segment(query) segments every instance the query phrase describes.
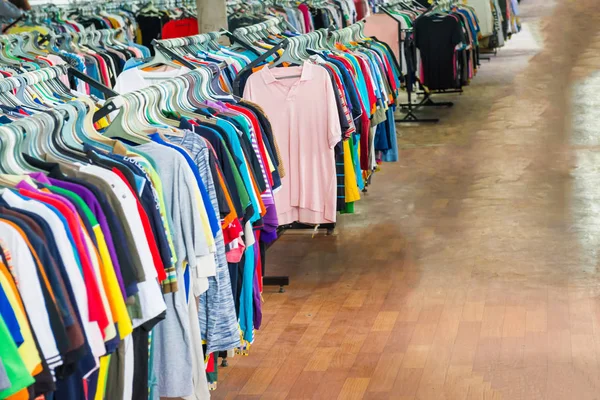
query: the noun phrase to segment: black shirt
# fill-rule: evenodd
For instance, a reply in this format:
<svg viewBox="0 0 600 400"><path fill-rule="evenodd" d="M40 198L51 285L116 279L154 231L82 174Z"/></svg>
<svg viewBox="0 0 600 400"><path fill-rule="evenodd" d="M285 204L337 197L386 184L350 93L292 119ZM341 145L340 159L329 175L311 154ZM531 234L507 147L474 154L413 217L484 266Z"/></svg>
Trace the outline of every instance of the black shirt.
<svg viewBox="0 0 600 400"><path fill-rule="evenodd" d="M455 16L449 15L442 16L433 14L424 16L416 20L415 29L415 38L416 46L420 51L423 63L424 85L433 90L457 88L457 62L455 48L459 43L465 42L465 38L461 23Z"/></svg>

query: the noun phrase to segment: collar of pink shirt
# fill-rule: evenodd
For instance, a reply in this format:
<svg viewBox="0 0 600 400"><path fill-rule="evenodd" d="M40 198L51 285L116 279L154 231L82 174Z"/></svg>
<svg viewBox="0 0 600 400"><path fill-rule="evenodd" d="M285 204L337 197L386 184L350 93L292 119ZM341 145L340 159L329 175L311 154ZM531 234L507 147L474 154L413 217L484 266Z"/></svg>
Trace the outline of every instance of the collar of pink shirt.
<svg viewBox="0 0 600 400"><path fill-rule="evenodd" d="M301 67L294 67L276 68L272 69L267 66L263 68L258 72L261 73L263 79L266 84L271 84L276 82L279 80L276 78L280 78L296 74L301 71L300 81L307 81L312 79L313 74L313 70L316 66L308 62L304 62Z"/></svg>

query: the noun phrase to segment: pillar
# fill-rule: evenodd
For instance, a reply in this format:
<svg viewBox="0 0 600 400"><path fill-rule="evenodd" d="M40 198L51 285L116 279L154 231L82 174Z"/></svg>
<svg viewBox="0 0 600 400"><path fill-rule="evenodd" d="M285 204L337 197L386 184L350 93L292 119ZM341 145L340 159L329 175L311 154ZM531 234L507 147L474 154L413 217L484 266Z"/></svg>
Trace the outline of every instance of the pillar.
<svg viewBox="0 0 600 400"><path fill-rule="evenodd" d="M206 33L228 28L227 19L226 0L196 0L199 29L199 33Z"/></svg>

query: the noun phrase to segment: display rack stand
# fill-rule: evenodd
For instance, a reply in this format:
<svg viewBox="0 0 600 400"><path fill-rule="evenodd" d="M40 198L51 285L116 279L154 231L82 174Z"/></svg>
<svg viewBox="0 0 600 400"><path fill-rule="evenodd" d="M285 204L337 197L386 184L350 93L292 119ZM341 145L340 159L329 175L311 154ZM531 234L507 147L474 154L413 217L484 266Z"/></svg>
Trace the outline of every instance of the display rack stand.
<svg viewBox="0 0 600 400"><path fill-rule="evenodd" d="M413 82L411 82L406 85L407 98L407 103L398 104L399 106L404 113L404 117L395 119L395 123L437 123L441 120L438 118L422 118L414 114L416 110L422 107L451 107L455 104L451 102L434 102L431 97L431 93L426 93L423 99L417 103L413 103L412 93L413 95ZM380 6L380 8L384 13L397 22L400 28L401 21L391 12L385 6ZM402 33L412 33L412 29L406 29L398 28L398 37L399 43L402 43Z"/></svg>
<svg viewBox="0 0 600 400"><path fill-rule="evenodd" d="M288 230L312 230L314 231L325 230L327 236L333 235L336 225L335 223L331 223L316 225L318 226L296 223L282 225L277 228L277 239L266 245L266 249L268 249L277 242L282 235ZM279 293L284 293L285 291L284 287L289 285L289 276L263 276L263 286L279 286Z"/></svg>

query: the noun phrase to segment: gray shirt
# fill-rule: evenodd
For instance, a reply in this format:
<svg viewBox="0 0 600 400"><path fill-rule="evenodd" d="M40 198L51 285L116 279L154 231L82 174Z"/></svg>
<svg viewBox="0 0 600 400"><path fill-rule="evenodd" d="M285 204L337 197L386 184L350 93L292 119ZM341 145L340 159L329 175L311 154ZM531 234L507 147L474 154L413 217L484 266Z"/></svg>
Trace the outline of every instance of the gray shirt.
<svg viewBox="0 0 600 400"><path fill-rule="evenodd" d="M2 391L11 387L11 383L9 379L5 368L1 358L0 359L0 391Z"/></svg>
<svg viewBox="0 0 600 400"><path fill-rule="evenodd" d="M172 222L172 232L174 245L178 261L176 267L178 282L184 282L184 261L188 263L187 267L193 271L197 266L198 260L206 256L212 256L204 235L197 202L194 193L195 178L184 157L175 150L154 142L150 142L131 149L151 157L157 167L157 172L161 180L165 197L166 207ZM188 299L185 288L181 288L177 292L164 295L167 306L166 318L153 330L153 370L158 371L158 397L190 397L195 391L192 365L195 351L192 341L192 334ZM193 300L193 294L189 293L189 301ZM199 324L197 318L195 323Z"/></svg>
<svg viewBox="0 0 600 400"><path fill-rule="evenodd" d="M215 256L217 264L217 272L215 277L209 277L209 290L200 297L199 316L203 337L207 342L207 354L219 351L226 351L240 346L240 337L227 260L222 230L220 228L215 239L217 250ZM191 131L184 131L184 137L168 136L171 143L179 145L187 149L198 168L202 180L209 194L212 206L216 215L220 215L214 180L210 166L210 153L212 149L205 139Z"/></svg>

